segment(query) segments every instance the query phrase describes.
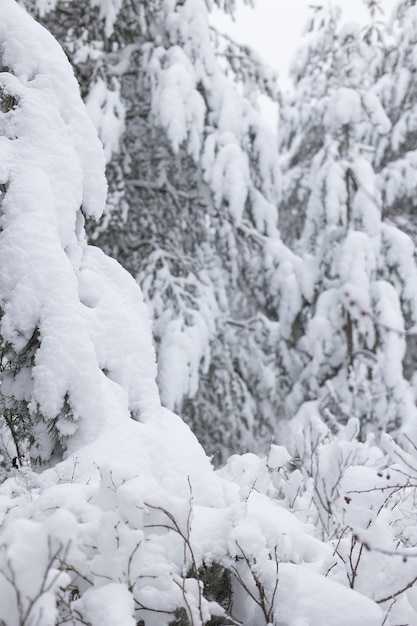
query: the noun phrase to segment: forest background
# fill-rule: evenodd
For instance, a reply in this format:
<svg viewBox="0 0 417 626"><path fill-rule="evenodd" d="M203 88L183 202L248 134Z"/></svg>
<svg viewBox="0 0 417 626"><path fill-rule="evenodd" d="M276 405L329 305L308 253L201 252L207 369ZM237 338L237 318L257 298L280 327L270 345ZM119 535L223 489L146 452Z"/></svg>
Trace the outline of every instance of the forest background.
<svg viewBox="0 0 417 626"><path fill-rule="evenodd" d="M1 463L0 621L7 626L63 624L102 626L231 624L288 626L417 624L416 478L417 422L416 396L417 276L416 258L417 8L413 0L401 0L388 17L377 0L363 0L368 17L363 25L346 22L338 6L313 6L305 40L292 65L293 89L284 92L274 72L252 51L212 26L210 9L234 13L234 1L176 0L90 0L2 0L0 7L0 151ZM263 115L260 97L280 105L277 137ZM177 414L187 422L210 457Z"/></svg>

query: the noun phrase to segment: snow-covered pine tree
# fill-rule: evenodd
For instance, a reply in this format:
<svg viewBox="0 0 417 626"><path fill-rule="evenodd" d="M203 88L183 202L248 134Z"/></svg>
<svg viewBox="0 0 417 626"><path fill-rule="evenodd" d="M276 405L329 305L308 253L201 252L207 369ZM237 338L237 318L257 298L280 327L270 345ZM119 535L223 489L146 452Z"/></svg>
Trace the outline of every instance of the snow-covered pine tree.
<svg viewBox="0 0 417 626"><path fill-rule="evenodd" d="M411 0L405 0L398 3L394 12L384 55L378 67L376 91L392 124L391 133L378 142L374 166L378 174L378 181L381 189L385 213L392 221L398 221L398 225L414 236L417 229L415 222L415 150L417 91L416 82L414 77L417 34L417 18L415 2Z"/></svg>
<svg viewBox="0 0 417 626"><path fill-rule="evenodd" d="M391 18L388 33L384 40L384 53L375 69L376 82L375 89L392 124L391 132L383 138L373 138L376 148L374 159L374 167L377 174L378 186L382 195L382 202L385 219L410 236L415 243L417 239L416 202L416 180L417 154L415 144L416 135L417 83L415 79L417 35L417 16L415 3L411 0L398 3ZM417 365L416 359L417 335L407 336L407 350L405 362L405 374L410 379L414 375ZM409 326L416 322L410 315L407 321Z"/></svg>
<svg viewBox="0 0 417 626"><path fill-rule="evenodd" d="M292 303L288 339L296 344L301 363L293 373L297 381L287 399L287 412L289 417L306 401L317 401L318 405L312 411L320 414L336 431L339 423L346 423L351 416L359 419L362 439L370 432L397 430L402 427L413 429L416 413L410 389L402 374L402 363L404 356L406 323L416 320L417 298L414 287L417 277L412 241L394 226L384 222L381 202L367 149L363 144L369 125L382 135L389 131L389 122L376 96L370 91L366 81L368 46L363 41L359 27L346 24L334 41L333 64L338 66L321 104L325 112L323 119L326 132L322 138L323 146L314 159L311 168L310 190L303 233L299 246L305 261L301 267L293 264L296 280L287 297ZM288 290L288 282L285 278L282 289Z"/></svg>
<svg viewBox="0 0 417 626"><path fill-rule="evenodd" d="M1 98L0 123L1 179L0 283L2 362L2 451L11 476L0 483L0 623L10 626L58 626L68 623L78 626L148 626L228 624L278 626L284 620L291 626L310 620L323 626L357 626L365 620L368 626L379 626L384 615L374 602L324 577L329 549L311 536L309 531L283 508L253 488L247 477L262 464L253 454L234 458L230 472L217 475L187 425L160 405L155 382L155 364L148 319L138 284L121 266L85 241L82 213L100 215L106 190L103 174L104 160L94 129L87 116L66 56L50 35L11 0L0 2ZM23 428L14 441L5 413L9 408ZM224 577L221 607L209 579ZM10 459L22 443L19 466Z"/></svg>
<svg viewBox="0 0 417 626"><path fill-rule="evenodd" d="M98 359L94 337L88 337L87 326L97 320L98 342L102 341L105 321L101 319L101 307L91 310L99 301L82 291L93 275L99 283L107 269L101 268L99 251L84 245L83 215L99 215L106 191L99 145L85 111L79 104L74 76L67 66L59 77L54 70L59 46L49 38L33 42L34 48L23 57L17 53L21 44L19 26L20 12L8 3L2 8L0 112L1 151L1 218L0 255L3 268L0 281L1 321L1 387L0 398L2 418L1 441L4 467L10 470L13 464L49 461L54 453L61 455L66 441L84 429L83 419L87 410L91 419L105 419L109 411L106 389L111 386L112 368L108 361L110 348L103 343L102 362ZM84 385L91 385L97 411L86 406L83 396ZM80 366L91 372L88 383L80 373ZM120 291L119 285L113 285L114 296ZM62 178L62 171L68 171L68 179ZM44 96L50 94L50 104Z"/></svg>
<svg viewBox="0 0 417 626"><path fill-rule="evenodd" d="M323 122L326 100L335 84L338 72L335 52L339 44L339 35L341 19L341 11L338 6L325 9L321 6L312 7L313 14L306 27L307 42L298 50L291 67L290 76L294 85L294 91L282 94L279 119L279 148L282 172L282 199L280 205L280 228L284 241L292 247L302 234L310 188L309 183L312 161L323 146L325 132Z"/></svg>
<svg viewBox="0 0 417 626"><path fill-rule="evenodd" d="M255 56L215 31L209 24L209 5L205 0L164 0L140 2L78 3L67 0L49 3L27 0L23 3L40 17L62 44L75 69L87 107L105 145L110 194L103 222L87 227L92 240L115 257L128 269L141 285L152 316L159 366L158 383L164 404L179 411L188 420L211 452L252 448L268 439L277 408L275 335L276 323L268 314L263 268L264 241L276 235L278 184L277 150L272 132L263 123L255 102L259 91L275 97L274 77ZM235 2L220 3L224 10L231 12Z"/></svg>
<svg viewBox="0 0 417 626"><path fill-rule="evenodd" d="M323 147L326 131L323 123L327 100L333 92L341 83L340 73L344 62L345 37L342 7L337 4L332 6L319 5L311 7L312 14L305 28L304 43L297 52L291 67L290 75L293 82L293 90L281 96L279 146L283 174L282 189L282 200L280 204L280 228L283 240L291 246L299 239L303 230L307 203L310 191L310 180L312 164L315 157ZM379 0L364 0L369 10L370 15L368 24L360 30L360 37L356 42L365 61L361 68L363 87L371 88L381 67L385 51L383 29L379 19L381 9Z"/></svg>

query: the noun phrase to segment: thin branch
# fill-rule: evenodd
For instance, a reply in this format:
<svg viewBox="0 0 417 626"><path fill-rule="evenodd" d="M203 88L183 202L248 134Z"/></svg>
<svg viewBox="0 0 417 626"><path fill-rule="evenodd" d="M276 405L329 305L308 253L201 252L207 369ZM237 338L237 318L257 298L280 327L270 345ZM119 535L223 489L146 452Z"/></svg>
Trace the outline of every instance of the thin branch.
<svg viewBox="0 0 417 626"><path fill-rule="evenodd" d="M393 599L397 597L412 587L417 581L417 575L413 580L397 592L379 600L374 601L378 604L384 604L382 603L389 601L387 600Z"/></svg>

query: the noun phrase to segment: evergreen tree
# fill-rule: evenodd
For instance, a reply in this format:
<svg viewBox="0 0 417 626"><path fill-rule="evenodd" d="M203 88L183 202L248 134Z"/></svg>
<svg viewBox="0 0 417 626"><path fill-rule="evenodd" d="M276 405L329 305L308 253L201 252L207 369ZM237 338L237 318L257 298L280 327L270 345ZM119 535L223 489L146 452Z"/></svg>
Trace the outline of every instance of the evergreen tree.
<svg viewBox="0 0 417 626"><path fill-rule="evenodd" d="M353 24L340 29L327 64L338 69L331 74L333 87L328 84L319 105L326 111L323 120L326 133L322 137L323 146L312 161L310 189L303 233L298 247L305 260L301 270L293 263L293 272L296 277L292 298L291 333L288 338L301 356L293 373L294 387L287 399L287 413L289 417L307 400L318 401L315 410L336 430L351 417L359 418L362 439L368 432L395 430L404 427L413 432L416 413L410 389L402 374L406 327L416 319L417 301L413 287L417 279L417 272L413 257L413 246L409 238L393 226L383 221L381 202L369 157L370 151L363 145L372 128L381 135L389 132L389 123L376 96L367 87L367 62L368 44L363 42L360 29Z"/></svg>
<svg viewBox="0 0 417 626"><path fill-rule="evenodd" d="M415 182L416 164L415 140L416 136L416 106L417 84L415 78L415 62L417 39L417 16L415 3L410 0L398 3L391 20L389 36L385 37L385 53L381 58L377 68L375 89L392 124L391 132L383 138L373 138L376 145L374 165L382 198L382 205L385 219L410 236L415 244L417 235L416 206L416 186ZM407 336L407 350L405 362L405 372L408 379L412 378L415 373L417 365L416 359L417 335L413 332ZM409 328L415 323L413 317L409 315L407 320Z"/></svg>
<svg viewBox="0 0 417 626"><path fill-rule="evenodd" d="M339 36L341 17L341 9L336 7L325 10L321 5L313 8L313 15L306 27L308 38L304 46L299 49L292 65L290 73L294 86L294 92L282 94L279 123L279 149L283 174L282 199L280 206L280 228L284 241L293 246L300 237L302 232L309 193L309 181L312 161L323 146L325 131L323 122L326 100L337 83L337 51L340 46Z"/></svg>
<svg viewBox="0 0 417 626"><path fill-rule="evenodd" d="M280 112L280 131L279 135L281 162L283 173L283 197L280 206L280 228L284 241L293 247L302 234L310 188L310 179L315 157L323 147L326 132L324 118L328 100L334 91L342 85L346 70L346 59L352 39L352 33L345 25L341 8L337 6L327 8L319 5L311 7L312 15L306 26L303 45L298 51L293 61L290 74L294 85L293 91L282 96ZM351 61L350 72L361 77L362 88L372 90L382 64L385 51L383 27L378 19L381 8L379 0L364 0L368 6L370 15L369 24L363 28L355 27L355 44L357 52Z"/></svg>
<svg viewBox="0 0 417 626"><path fill-rule="evenodd" d="M269 439L279 401L275 381L277 355L274 347L276 332L275 312L268 309L267 284L264 277L264 249L269 239L277 237L276 214L279 186L276 145L269 128L265 126L255 103L258 92L277 97L273 74L252 54L209 27L207 3L203 0L145 2L141 3L80 4L64 0L45 5L34 0L25 0L25 5L37 14L63 45L81 82L82 94L104 144L108 162L109 198L103 222L87 226L91 240L117 258L141 284L152 318L159 365L158 383L164 405L185 415L209 451L222 453L229 448L245 449ZM227 11L233 11L233 2L219 4Z"/></svg>
<svg viewBox="0 0 417 626"><path fill-rule="evenodd" d="M149 334L146 309L139 292L128 292L134 283L115 262L107 258L98 248L86 245L84 217L98 218L104 207L107 189L104 174L104 160L98 139L79 97L77 84L58 44L40 28L39 42L21 58L15 48L21 45L2 24L3 49L1 58L0 123L2 156L0 253L3 270L0 280L1 324L1 367L2 451L6 467L22 463L45 463L57 458L80 437L87 438L90 427L111 420L114 386L123 385L125 397L125 414L140 420L159 398L153 380L155 376L154 355ZM3 10L11 12L11 28L14 17L18 25L20 12L12 7ZM107 333L111 326L119 338L117 346ZM120 320L117 310L126 307L126 316ZM27 82L20 78L23 71Z"/></svg>
<svg viewBox="0 0 417 626"><path fill-rule="evenodd" d="M391 28L384 55L378 67L376 90L392 125L391 133L378 142L375 158L375 168L378 173L378 180L382 195L384 210L387 217L413 236L416 229L414 213L415 209L414 162L416 125L415 120L416 96L416 82L414 77L417 23L415 2L407 0L399 3L394 13Z"/></svg>

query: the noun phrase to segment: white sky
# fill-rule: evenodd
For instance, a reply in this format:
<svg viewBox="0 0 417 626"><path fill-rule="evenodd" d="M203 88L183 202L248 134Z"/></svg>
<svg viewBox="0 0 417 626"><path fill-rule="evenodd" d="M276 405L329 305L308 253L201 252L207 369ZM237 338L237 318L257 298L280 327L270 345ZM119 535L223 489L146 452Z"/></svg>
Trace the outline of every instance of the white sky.
<svg viewBox="0 0 417 626"><path fill-rule="evenodd" d="M310 4L321 4L320 0L255 0L255 10L243 5L238 9L235 22L226 17L218 11L213 21L219 29L229 33L235 40L249 45L255 49L267 63L278 70L280 75L280 83L284 88L288 83L286 77L290 63L297 49L302 44L302 33L310 12L308 8ZM345 19L359 21L366 19L366 11L361 0L332 0L342 8ZM385 12L389 15L397 3L397 0L384 0Z"/></svg>

